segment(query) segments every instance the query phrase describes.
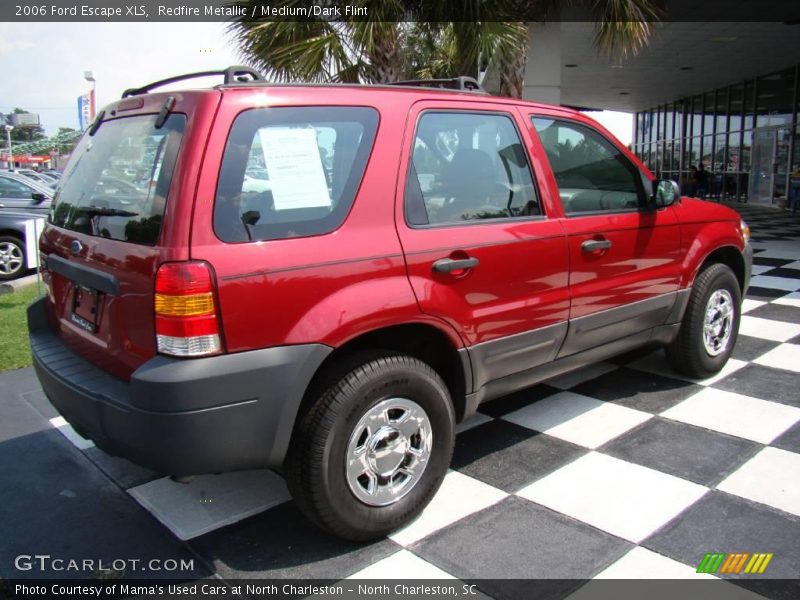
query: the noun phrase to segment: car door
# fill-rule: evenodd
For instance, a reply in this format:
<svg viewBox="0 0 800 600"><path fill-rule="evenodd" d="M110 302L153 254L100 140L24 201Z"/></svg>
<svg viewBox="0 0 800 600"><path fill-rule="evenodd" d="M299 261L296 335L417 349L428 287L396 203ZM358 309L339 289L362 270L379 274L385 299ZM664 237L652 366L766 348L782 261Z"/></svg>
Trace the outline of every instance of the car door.
<svg viewBox="0 0 800 600"><path fill-rule="evenodd" d="M550 164L554 179L550 183L555 186L563 208L571 268L569 287L572 298L569 333L559 356L565 356L646 331L664 323L675 303L678 294L680 270L680 228L672 207L654 209L649 201L651 183L645 174L621 149L589 122L570 119L559 114L536 113L528 115Z"/></svg>
<svg viewBox="0 0 800 600"><path fill-rule="evenodd" d="M471 354L476 390L486 383L552 360L565 337L568 314L568 251L561 223L547 216L527 154L530 138L524 135L512 107L485 102L451 101L444 103L428 101L414 104L409 116L398 189L397 225L410 281L422 311L446 322L458 331Z"/></svg>
<svg viewBox="0 0 800 600"><path fill-rule="evenodd" d="M40 212L44 215L50 207L50 203L45 195L34 187L10 177L0 175L0 209L23 210L27 212Z"/></svg>

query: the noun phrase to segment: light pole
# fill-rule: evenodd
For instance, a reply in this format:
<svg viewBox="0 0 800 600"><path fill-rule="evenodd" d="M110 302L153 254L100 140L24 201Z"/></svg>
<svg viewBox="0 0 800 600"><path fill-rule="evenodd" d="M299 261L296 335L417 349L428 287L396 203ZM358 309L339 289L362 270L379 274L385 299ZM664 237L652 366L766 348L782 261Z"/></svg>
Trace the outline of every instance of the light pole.
<svg viewBox="0 0 800 600"><path fill-rule="evenodd" d="M14 167L13 162L12 146L11 137L11 131L15 128L11 125L6 124L5 129L7 138L8 156L8 166L9 170L13 170Z"/></svg>
<svg viewBox="0 0 800 600"><path fill-rule="evenodd" d="M90 100L90 122L95 118L96 110L96 101L95 97L96 93L96 80L94 76L93 71L89 70L90 71L84 71L84 79L92 83L92 88Z"/></svg>

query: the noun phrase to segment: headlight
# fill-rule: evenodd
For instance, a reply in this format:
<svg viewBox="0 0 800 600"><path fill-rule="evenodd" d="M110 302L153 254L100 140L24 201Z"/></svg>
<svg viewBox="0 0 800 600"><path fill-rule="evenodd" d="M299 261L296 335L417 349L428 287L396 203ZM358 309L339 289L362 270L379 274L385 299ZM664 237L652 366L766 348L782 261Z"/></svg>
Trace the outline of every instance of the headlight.
<svg viewBox="0 0 800 600"><path fill-rule="evenodd" d="M749 243L750 237L750 229L747 223L742 219L740 222L740 228L743 239L745 244Z"/></svg>

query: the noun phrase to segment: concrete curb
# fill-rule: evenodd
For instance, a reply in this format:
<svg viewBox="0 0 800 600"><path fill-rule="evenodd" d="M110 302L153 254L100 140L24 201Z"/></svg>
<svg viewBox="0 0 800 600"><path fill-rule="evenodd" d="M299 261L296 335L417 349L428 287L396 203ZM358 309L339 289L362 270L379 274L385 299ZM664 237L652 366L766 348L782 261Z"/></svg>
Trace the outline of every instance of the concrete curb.
<svg viewBox="0 0 800 600"><path fill-rule="evenodd" d="M22 288L37 282L37 273L32 273L34 274L17 279L0 283L0 295L13 293Z"/></svg>

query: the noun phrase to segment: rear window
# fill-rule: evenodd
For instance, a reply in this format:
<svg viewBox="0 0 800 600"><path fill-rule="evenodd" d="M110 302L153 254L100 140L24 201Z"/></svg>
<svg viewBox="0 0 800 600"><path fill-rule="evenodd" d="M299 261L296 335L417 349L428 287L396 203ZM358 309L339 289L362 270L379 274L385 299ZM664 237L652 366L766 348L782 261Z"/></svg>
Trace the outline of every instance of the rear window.
<svg viewBox="0 0 800 600"><path fill-rule="evenodd" d="M186 120L185 115L171 114L160 129L155 127L156 115L148 115L123 118L102 123L93 137L85 134L73 152L73 160L63 177L55 198L50 220L53 225L85 234L141 244L154 245L159 237L171 178Z"/></svg>
<svg viewBox="0 0 800 600"><path fill-rule="evenodd" d="M349 211L361 181L377 130L378 114L374 109L363 107L278 107L249 110L241 113L234 122L226 146L218 183L214 213L214 231L221 240L231 243L318 235L333 231L341 224Z"/></svg>

